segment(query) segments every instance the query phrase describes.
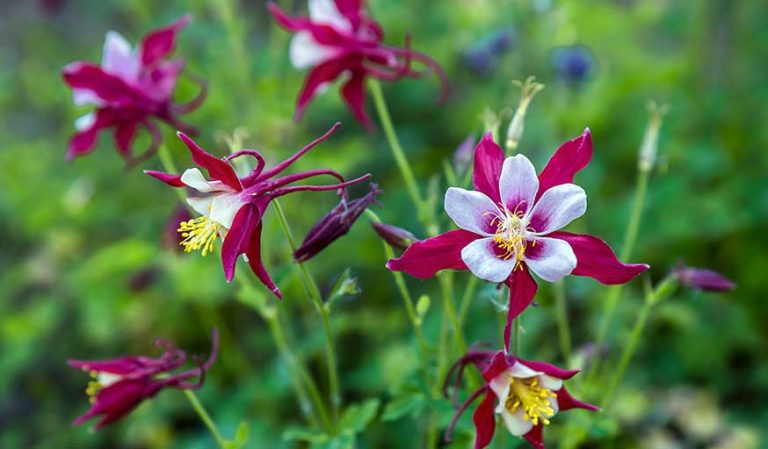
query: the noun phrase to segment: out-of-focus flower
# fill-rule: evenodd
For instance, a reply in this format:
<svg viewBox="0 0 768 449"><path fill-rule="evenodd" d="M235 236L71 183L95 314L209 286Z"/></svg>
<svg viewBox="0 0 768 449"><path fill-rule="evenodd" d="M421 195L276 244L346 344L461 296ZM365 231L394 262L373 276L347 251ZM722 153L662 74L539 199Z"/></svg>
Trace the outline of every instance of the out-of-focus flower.
<svg viewBox="0 0 768 449"><path fill-rule="evenodd" d="M185 16L172 24L154 31L145 36L138 48L134 49L121 35L113 31L107 32L101 66L81 61L70 63L62 69L64 81L72 88L74 103L79 106L92 104L96 109L78 119L75 124L77 132L70 141L67 152L67 160L87 154L95 147L99 132L111 128L119 154L131 164L135 164L149 157L157 150L162 136L153 119L159 119L178 129L190 134L196 134L196 129L178 120L178 115L189 112L199 107L206 95L207 89L204 81L189 77L199 84L201 89L197 97L187 104L173 104L172 95L178 78L184 67L184 61L180 59L166 59L175 49L177 33L190 21L189 16ZM143 127L153 137L149 148L142 156L134 156L132 146L139 127Z"/></svg>
<svg viewBox="0 0 768 449"><path fill-rule="evenodd" d="M453 156L453 162L456 173L460 175L465 173L469 168L472 161L473 151L476 143L475 136L469 135L455 150Z"/></svg>
<svg viewBox="0 0 768 449"><path fill-rule="evenodd" d="M558 47L551 52L551 64L557 77L568 84L579 84L587 80L593 71L595 63L594 57L588 48L583 45L575 45L571 46Z"/></svg>
<svg viewBox="0 0 768 449"><path fill-rule="evenodd" d="M593 411L600 410L596 406L574 399L564 387L564 382L577 374L579 370L565 370L543 362L524 360L503 352L479 351L473 350L457 362L451 370L459 377L465 366L473 364L481 370L486 383L476 391L459 407L446 435L446 440L450 440L453 429L462 413L480 396L485 395L473 415L476 432L475 449L482 449L489 445L495 432L496 414L501 415L503 422L511 434L524 438L537 449L544 449L543 438L543 429L558 412L579 408Z"/></svg>
<svg viewBox="0 0 768 449"><path fill-rule="evenodd" d="M377 234L387 243L391 246L398 249L404 250L412 243L418 239L410 232L404 229L391 225L379 222L372 222L371 225Z"/></svg>
<svg viewBox="0 0 768 449"><path fill-rule="evenodd" d="M340 203L314 224L298 249L294 252L293 256L296 261L301 262L309 260L340 237L348 233L354 223L367 208L374 202L379 191L376 184L372 184L370 192L360 198L350 201L343 196Z"/></svg>
<svg viewBox="0 0 768 449"><path fill-rule="evenodd" d="M593 154L591 136L588 128L581 136L566 142L558 149L538 176L531 162L522 154L507 158L488 132L475 151L474 176L474 192L451 186L446 193L444 206L447 213L459 228L431 238L413 243L400 258L389 260L387 267L394 271L403 271L418 278L427 278L444 269L470 270L474 275L486 281L506 283L510 290L510 298L505 340L508 346L511 321L531 303L538 288L530 272L551 283L571 274L591 277L605 284L623 284L649 268L647 264L625 264L619 261L606 243L595 236L565 232L559 230L586 212L586 195L583 189L572 183L574 176L590 162Z"/></svg>
<svg viewBox="0 0 768 449"><path fill-rule="evenodd" d="M202 363L196 356L194 359L198 366L176 374L171 373L186 363L186 353L174 347L171 343L161 340L156 340L156 346L164 349L165 353L160 358L152 358L144 356L126 356L114 359L97 361L69 360L68 364L73 368L88 372L95 379L88 384L86 391L92 404L89 410L74 421L73 425L80 425L93 418L101 417L94 427L99 429L127 415L145 400L153 397L164 388L193 389L201 387L206 373L216 360L219 345L218 332L214 328L212 336L212 350L206 362ZM198 382L192 383L187 381L198 376Z"/></svg>
<svg viewBox="0 0 768 449"><path fill-rule="evenodd" d="M276 21L285 29L295 33L290 46L290 59L296 69L311 69L297 100L295 119L299 120L312 99L329 83L344 78L341 94L345 102L359 122L370 128L372 123L364 108L366 76L386 81L396 81L406 77L418 77L422 75L411 67L412 61L418 61L439 75L442 85L443 98L447 93L447 82L443 71L439 65L429 57L411 49L407 39L405 48L394 48L383 45L383 31L380 25L368 16L361 0L308 0L309 17L289 17L274 3L269 3L269 9Z"/></svg>
<svg viewBox="0 0 768 449"><path fill-rule="evenodd" d="M519 143L522 138L527 109L533 99L537 93L544 89L544 85L535 81L535 77L531 76L523 82L517 80L513 81L514 85L520 88L521 94L519 102L508 128L506 140L506 146L509 151L513 151L517 149Z"/></svg>
<svg viewBox="0 0 768 449"><path fill-rule="evenodd" d="M203 256L212 251L216 241L220 236L223 240L221 255L226 281L231 281L234 277L237 259L241 254L245 254L250 267L263 284L279 298L281 294L264 266L261 257L262 218L270 202L274 199L287 194L302 191L325 191L342 189L352 184L369 179L371 175L365 175L347 182L339 173L329 169L315 169L278 177L281 173L308 151L329 137L341 125L337 123L326 133L271 169L265 170L265 160L259 151L248 149L240 150L220 159L206 152L182 132L178 134L189 150L195 163L206 170L211 179L207 179L198 168L188 168L181 176L150 170L144 172L174 187L189 187L199 195L187 198L187 204L201 216L181 224L178 230L184 239L181 243L187 252L200 250ZM237 175L230 161L241 156L250 156L256 160L256 168L242 179ZM322 175L331 176L340 182L328 185L290 185L296 182Z"/></svg>
<svg viewBox="0 0 768 449"><path fill-rule="evenodd" d="M514 30L507 28L503 28L492 32L480 38L469 46L462 54L462 62L471 71L479 76L487 77L493 74L503 55L515 45L515 35Z"/></svg>
<svg viewBox="0 0 768 449"><path fill-rule="evenodd" d="M717 292L734 290L736 286L734 282L722 275L712 270L702 268L690 267L683 264L673 269L670 274L682 285L692 289Z"/></svg>

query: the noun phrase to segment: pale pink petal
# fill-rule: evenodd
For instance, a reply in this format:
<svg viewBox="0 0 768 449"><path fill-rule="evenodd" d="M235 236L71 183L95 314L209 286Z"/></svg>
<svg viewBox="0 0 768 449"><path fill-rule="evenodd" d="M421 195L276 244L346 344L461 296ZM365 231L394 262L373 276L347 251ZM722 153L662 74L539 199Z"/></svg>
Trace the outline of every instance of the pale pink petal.
<svg viewBox="0 0 768 449"><path fill-rule="evenodd" d="M546 191L536 203L530 214L530 226L538 235L545 235L563 228L576 218L580 217L585 213L587 205L586 194L582 188L573 184L561 184Z"/></svg>
<svg viewBox="0 0 768 449"><path fill-rule="evenodd" d="M314 23L320 25L320 24L330 26L338 31L347 32L352 32L352 25L347 19L339 10L336 5L334 0L309 0L308 5L309 13L310 17Z"/></svg>
<svg viewBox="0 0 768 449"><path fill-rule="evenodd" d="M491 282L501 282L508 278L517 262L515 258L505 259L497 256L495 249L496 245L492 237L477 239L462 249L461 255L462 259L470 271L478 277Z"/></svg>
<svg viewBox="0 0 768 449"><path fill-rule="evenodd" d="M452 187L447 190L445 197L444 204L445 211L458 227L485 236L490 236L493 234L495 227L491 225L491 221L500 214L498 207L483 193L475 191L470 191L460 188Z"/></svg>
<svg viewBox="0 0 768 449"><path fill-rule="evenodd" d="M525 212L530 210L539 187L539 181L533 165L524 155L520 154L512 157L506 158L503 164L499 184L499 190L502 203L512 212L518 211Z"/></svg>
<svg viewBox="0 0 768 449"><path fill-rule="evenodd" d="M335 49L331 47L319 44L315 41L310 32L306 31L300 31L295 34L291 41L289 51L289 58L293 66L298 69L303 69L313 67L334 57L338 53Z"/></svg>
<svg viewBox="0 0 768 449"><path fill-rule="evenodd" d="M113 75L117 76L129 84L137 84L140 65L138 56L126 39L121 35L114 31L109 31L106 35L102 60L102 67L104 71Z"/></svg>
<svg viewBox="0 0 768 449"><path fill-rule="evenodd" d="M563 240L543 237L539 237L534 242L529 242L524 258L525 262L532 272L544 280L551 282L557 281L568 275L573 271L577 264L577 260L575 255L569 244Z"/></svg>

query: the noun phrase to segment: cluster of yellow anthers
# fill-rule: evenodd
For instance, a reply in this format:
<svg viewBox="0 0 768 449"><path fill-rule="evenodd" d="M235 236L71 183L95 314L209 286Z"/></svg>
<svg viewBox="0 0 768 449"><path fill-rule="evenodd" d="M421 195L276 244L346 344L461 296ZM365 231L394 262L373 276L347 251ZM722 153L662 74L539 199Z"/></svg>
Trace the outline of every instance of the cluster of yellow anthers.
<svg viewBox="0 0 768 449"><path fill-rule="evenodd" d="M525 420L530 420L534 426L538 425L540 421L545 425L551 424L549 419L555 414L549 398L556 398L556 394L552 391L539 385L539 381L538 377L526 378L516 378L510 376L509 393L505 402L505 407L511 415L520 407L522 407Z"/></svg>
<svg viewBox="0 0 768 449"><path fill-rule="evenodd" d="M93 380L89 381L85 391L89 398L90 403L95 403L97 396L101 391L104 388L119 380L120 376L106 373L100 373L96 371L90 371L89 373Z"/></svg>
<svg viewBox="0 0 768 449"><path fill-rule="evenodd" d="M492 215L493 217L490 222L490 226L496 226L493 240L504 253L498 257L507 260L513 257L516 259L515 269L521 266L527 245L526 232L533 232L524 220L525 213L516 208L511 212L503 205L503 215L492 212L485 212L483 216ZM535 245L535 241L533 241L531 246Z"/></svg>
<svg viewBox="0 0 768 449"><path fill-rule="evenodd" d="M177 230L184 239L180 244L184 247L185 252L197 251L200 250L203 256L213 251L214 243L218 237L221 225L205 216L201 216L185 222L181 222Z"/></svg>

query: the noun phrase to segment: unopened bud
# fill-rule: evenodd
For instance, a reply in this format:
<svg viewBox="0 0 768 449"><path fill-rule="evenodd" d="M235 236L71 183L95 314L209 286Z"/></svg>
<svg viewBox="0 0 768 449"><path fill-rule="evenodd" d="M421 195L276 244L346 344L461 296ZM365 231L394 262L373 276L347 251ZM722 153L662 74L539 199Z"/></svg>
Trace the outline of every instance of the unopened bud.
<svg viewBox="0 0 768 449"><path fill-rule="evenodd" d="M729 291L735 289L736 285L731 280L720 274L711 270L681 265L671 271L671 275L675 277L680 284L686 287L698 290L709 291Z"/></svg>
<svg viewBox="0 0 768 449"><path fill-rule="evenodd" d="M492 133L493 138L494 142L499 142L499 130L501 123L501 119L499 115L488 107L483 111L482 120L483 118L484 127L483 129Z"/></svg>
<svg viewBox="0 0 768 449"><path fill-rule="evenodd" d="M378 235L387 243L393 247L404 250L414 241L416 240L415 236L410 232L404 229L394 226L379 222L372 222L371 225Z"/></svg>
<svg viewBox="0 0 768 449"><path fill-rule="evenodd" d="M649 120L640 149L638 157L638 169L642 171L647 172L651 170L655 164L657 156L659 131L661 126L663 117L669 109L666 105L658 105L655 101L650 101L647 106L649 116Z"/></svg>
<svg viewBox="0 0 768 449"><path fill-rule="evenodd" d="M454 168L457 174L461 175L467 171L472 163L475 144L475 136L470 135L455 149L453 157Z"/></svg>
<svg viewBox="0 0 768 449"><path fill-rule="evenodd" d="M544 89L544 85L535 81L535 77L532 76L527 78L524 83L518 80L513 81L513 84L521 89L521 96L519 102L507 131L506 144L508 151L512 152L516 150L522 137L524 129L525 116L529 105L537 93Z"/></svg>

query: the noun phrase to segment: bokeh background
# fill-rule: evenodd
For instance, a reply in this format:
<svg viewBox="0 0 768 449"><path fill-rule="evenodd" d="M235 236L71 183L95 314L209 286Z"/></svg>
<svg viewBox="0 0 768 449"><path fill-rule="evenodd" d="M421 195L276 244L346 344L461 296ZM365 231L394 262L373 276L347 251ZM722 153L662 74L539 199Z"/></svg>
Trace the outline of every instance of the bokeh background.
<svg viewBox="0 0 768 449"><path fill-rule="evenodd" d="M583 448L768 448L768 312L765 299L768 241L768 106L768 4L762 1L692 0L370 0L370 8L387 32L386 42L398 46L409 31L415 47L442 63L451 79L451 98L442 108L435 105L438 89L436 79L409 80L384 87L397 130L424 189L432 182L439 198L446 185L442 167L467 135L481 135L485 108L508 115L520 94L509 81L535 75L547 86L531 105L520 149L540 167L559 143L591 127L596 159L577 179L589 194L589 212L573 229L599 234L618 249L627 222L635 182L637 153L647 121L645 103L652 99L670 105L660 136L660 159L651 179L634 260L651 263L650 277L658 282L679 260L720 271L739 285L729 294L681 293L657 307L610 415L564 414L547 431L548 448L567 447L566 423L589 432ZM290 35L274 26L262 0L118 1L82 0L3 0L0 17L0 402L0 448L209 448L213 442L180 393L166 391L123 421L97 433L69 423L87 409L86 376L67 367L66 358L107 358L123 354L153 354L152 340L161 335L196 353L208 353L210 328L216 324L223 333L222 356L199 394L225 433L231 436L242 419L248 421L251 447L305 447L284 437L284 431L303 424L286 375L262 320L242 304L224 280L217 257L178 253L165 247L163 231L178 202L174 192L134 170L125 171L106 134L94 154L67 164L63 155L78 111L60 77L60 68L73 60L100 61L104 32L116 29L134 43L146 32L191 11L195 21L182 32L177 54L187 60L189 71L209 81L210 95L202 108L185 118L204 131L199 141L212 152L225 153L224 138L239 129L245 146L264 149L269 161L280 160L340 119L345 127L301 162L301 167L328 166L350 176L371 172L383 191L377 212L384 220L425 236L412 210L381 131L365 132L344 108L334 87L317 99L299 125L291 121L294 100L304 74L291 68L286 55ZM334 319L346 402L377 398L383 408L357 443L362 448L420 448L418 429L426 406L409 395L418 365L411 329L384 261L381 244L363 218L350 233L308 264L326 290L348 266L363 291L335 306ZM267 215L266 261L285 293L293 343L322 378L322 337L272 213ZM527 357L559 361L550 289L542 288L538 308L525 313L523 351ZM592 280L572 279L565 284L576 346L590 343L605 290ZM493 286L484 286L473 299L465 331L470 341L498 341ZM295 230L301 234L337 201L331 193L289 196L282 203ZM609 351L620 349L641 303L640 281L623 290ZM181 167L190 161L167 127L164 138ZM408 281L414 293L436 293L436 282ZM438 306L426 314L429 338L437 336ZM279 1L287 11L305 12L303 0ZM194 95L195 85L183 82L175 93L182 99ZM398 397L407 410L399 415L386 405ZM524 447L508 437L496 447ZM460 423L459 434L472 429L468 416ZM160 168L156 158L142 168ZM461 286L469 277L455 276Z"/></svg>

